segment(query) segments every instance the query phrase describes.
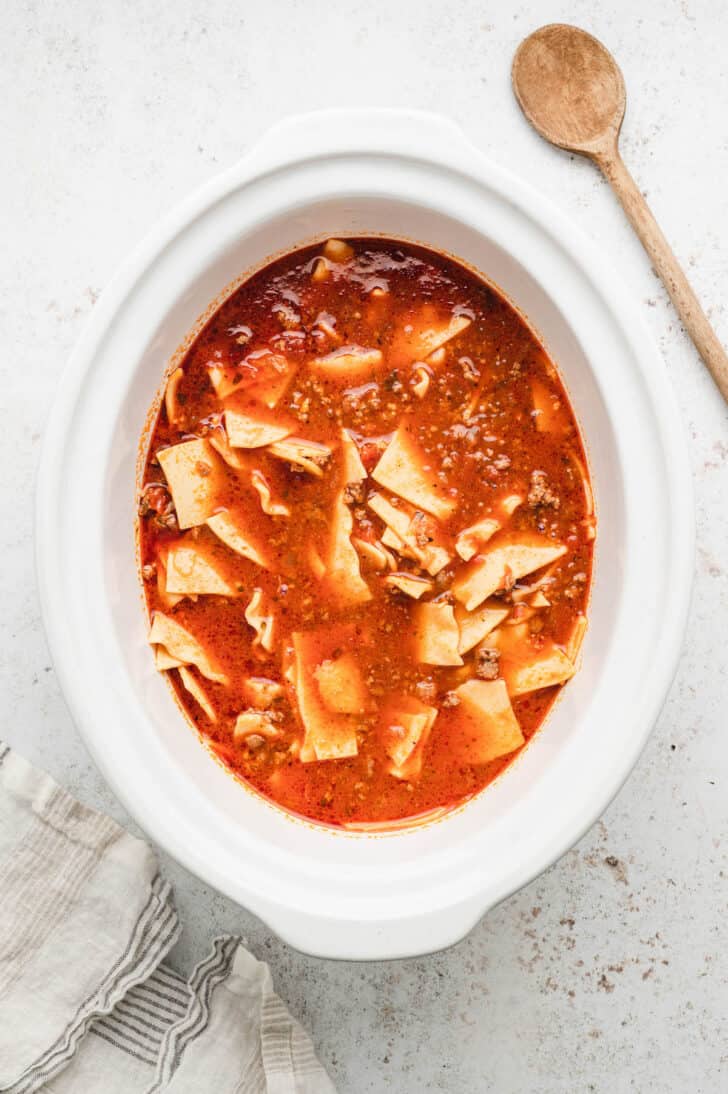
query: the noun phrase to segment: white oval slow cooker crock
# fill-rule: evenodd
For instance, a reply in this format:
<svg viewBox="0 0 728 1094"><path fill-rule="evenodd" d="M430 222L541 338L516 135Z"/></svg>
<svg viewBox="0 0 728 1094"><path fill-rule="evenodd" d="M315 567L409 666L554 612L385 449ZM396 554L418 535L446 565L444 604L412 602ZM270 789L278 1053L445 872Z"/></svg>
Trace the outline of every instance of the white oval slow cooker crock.
<svg viewBox="0 0 728 1094"><path fill-rule="evenodd" d="M37 558L44 619L61 685L86 744L115 793L150 836L194 873L257 914L288 943L313 955L342 958L390 958L433 951L460 940L487 910L556 861L599 816L630 771L659 712L677 664L688 606L693 562L692 490L681 423L662 361L625 287L574 225L533 190L480 154L455 125L437 116L401 111L334 111L291 119L271 130L244 160L188 199L144 242L102 296L62 379L48 424L38 486ZM495 784L462 808L435 823L386 835L337 832L292 818L227 776L189 729L151 659L135 564L135 469L139 438L167 361L214 298L242 273L276 253L320 237L377 234L409 238L460 257L496 282L531 320L560 368L585 435L598 508L599 526L590 621L580 667L540 733Z"/></svg>

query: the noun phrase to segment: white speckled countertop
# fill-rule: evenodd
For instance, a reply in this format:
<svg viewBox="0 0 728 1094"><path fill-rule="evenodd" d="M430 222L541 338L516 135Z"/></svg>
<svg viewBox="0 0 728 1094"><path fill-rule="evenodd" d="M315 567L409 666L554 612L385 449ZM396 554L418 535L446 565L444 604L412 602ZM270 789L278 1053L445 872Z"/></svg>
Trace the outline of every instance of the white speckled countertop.
<svg viewBox="0 0 728 1094"><path fill-rule="evenodd" d="M163 857L186 927L173 959L184 972L218 931L241 932L254 952L270 962L278 991L305 1025L343 1094L445 1092L449 1094L655 1091L704 1094L728 1089L728 685L725 636L728 617L728 415L605 183L591 166L545 146L521 120L509 88L509 62L519 38L545 21L575 21L602 38L618 57L629 89L623 151L726 344L728 340L728 52L728 7L713 0L600 0L525 4L482 0L269 0L266 4L67 0L13 0L4 6L0 58L0 118L3 137L0 321L1 582L2 736L89 803L129 823L90 761L65 708L46 650L33 572L33 495L41 432L59 372L97 296L126 252L176 200L239 157L267 126L287 113L331 105L402 105L440 110L456 119L483 151L542 189L589 232L632 286L668 364L689 432L697 495L698 543L694 602L680 671L653 736L634 773L603 818L550 872L488 915L464 942L447 952L415 961L363 965L317 961L287 949L263 924Z"/></svg>

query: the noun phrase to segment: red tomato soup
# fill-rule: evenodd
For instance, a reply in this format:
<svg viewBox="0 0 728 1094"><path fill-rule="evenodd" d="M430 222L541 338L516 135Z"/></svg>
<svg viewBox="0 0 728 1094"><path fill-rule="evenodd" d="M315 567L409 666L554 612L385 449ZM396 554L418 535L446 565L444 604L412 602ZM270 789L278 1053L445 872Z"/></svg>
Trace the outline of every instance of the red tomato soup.
<svg viewBox="0 0 728 1094"><path fill-rule="evenodd" d="M322 823L355 827L401 821L452 807L480 791L510 763L540 726L560 688L573 676L586 622L595 522L586 462L574 415L553 363L523 319L494 287L448 257L407 243L383 239L352 239L303 248L273 262L246 280L213 315L169 378L147 452L139 509L140 556L156 666L166 675L191 723L229 769L278 805Z"/></svg>

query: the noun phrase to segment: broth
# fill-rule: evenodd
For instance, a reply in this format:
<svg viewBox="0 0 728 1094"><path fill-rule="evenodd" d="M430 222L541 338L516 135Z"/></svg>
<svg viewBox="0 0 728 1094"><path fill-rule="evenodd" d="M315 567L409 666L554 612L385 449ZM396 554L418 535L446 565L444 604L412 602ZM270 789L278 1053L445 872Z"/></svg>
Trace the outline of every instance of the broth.
<svg viewBox="0 0 728 1094"><path fill-rule="evenodd" d="M271 263L241 284L208 321L169 380L148 449L139 508L140 555L157 666L166 673L189 719L226 766L275 803L321 823L352 826L397 821L452 807L486 787L540 727L558 691L573 674L586 623L595 523L586 459L574 416L556 368L529 326L498 290L452 259L407 242L354 238L303 248Z"/></svg>

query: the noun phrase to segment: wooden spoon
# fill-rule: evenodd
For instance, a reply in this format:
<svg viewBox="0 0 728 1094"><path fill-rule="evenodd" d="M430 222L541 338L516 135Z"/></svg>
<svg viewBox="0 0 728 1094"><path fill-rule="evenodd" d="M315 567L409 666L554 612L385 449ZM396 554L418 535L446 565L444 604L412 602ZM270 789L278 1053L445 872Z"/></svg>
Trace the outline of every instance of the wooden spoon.
<svg viewBox="0 0 728 1094"><path fill-rule="evenodd" d="M664 284L683 323L724 398L728 401L728 358L685 275L635 182L622 161L618 147L619 135L625 113L626 95L622 73L611 54L597 39L577 27L563 24L552 24L539 29L522 42L515 55L512 68L512 79L515 95L526 117L542 137L561 148L587 156L597 164L612 187Z"/></svg>

